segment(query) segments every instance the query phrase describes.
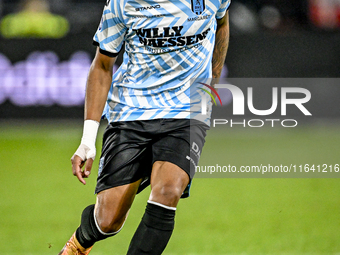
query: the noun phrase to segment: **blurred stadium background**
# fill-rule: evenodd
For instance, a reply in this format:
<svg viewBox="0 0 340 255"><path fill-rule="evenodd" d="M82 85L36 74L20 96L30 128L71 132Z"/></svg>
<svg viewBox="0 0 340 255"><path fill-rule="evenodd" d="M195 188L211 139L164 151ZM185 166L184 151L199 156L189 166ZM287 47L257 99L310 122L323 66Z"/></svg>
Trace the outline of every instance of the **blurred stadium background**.
<svg viewBox="0 0 340 255"><path fill-rule="evenodd" d="M0 0L0 192L0 255L24 255L57 254L79 223L79 216L84 206L95 202L94 192L96 167L86 186L82 186L71 174L70 157L78 146L82 132L83 102L86 77L95 49L91 44L93 35L98 25L105 0L34 0L30 1ZM209 132L200 165L210 165L301 164L323 164L334 165L340 163L339 101L340 51L340 0L233 0L230 12L231 34L229 50L223 76L231 78L316 78L301 80L302 86L312 91L312 99L309 105L314 117L302 120L298 127L293 129L277 128L229 128L213 129ZM340 254L340 185L339 178L196 178L193 183L191 197L180 202L174 234L164 254L177 254L204 255L240 254ZM116 237L98 243L91 254L125 254L131 237L143 213L149 191L145 191L137 197L123 231ZM256 94L258 103L269 100L267 91L262 87L263 93ZM223 114L231 108L215 107L215 115ZM96 145L99 152L101 146L99 138ZM41 23L50 29L39 29Z"/></svg>

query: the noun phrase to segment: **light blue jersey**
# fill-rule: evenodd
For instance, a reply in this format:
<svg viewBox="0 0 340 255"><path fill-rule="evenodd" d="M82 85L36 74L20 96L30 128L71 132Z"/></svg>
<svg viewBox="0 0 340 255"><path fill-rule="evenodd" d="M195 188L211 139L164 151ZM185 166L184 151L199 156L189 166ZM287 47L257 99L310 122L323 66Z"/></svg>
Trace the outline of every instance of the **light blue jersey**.
<svg viewBox="0 0 340 255"><path fill-rule="evenodd" d="M211 63L215 39L215 33L217 25L216 20L223 18L230 4L230 0L160 0L156 1L148 0L111 0L106 3L100 25L93 39L101 50L113 56L121 50L125 41L125 51L123 63L113 76L112 83L104 113L109 122L122 121L145 120L164 118L183 119L195 118L210 125L210 119L211 105L208 106L208 112L205 116L201 114L201 98L198 94L193 96L192 83L196 80L202 81L212 77L212 67Z"/></svg>

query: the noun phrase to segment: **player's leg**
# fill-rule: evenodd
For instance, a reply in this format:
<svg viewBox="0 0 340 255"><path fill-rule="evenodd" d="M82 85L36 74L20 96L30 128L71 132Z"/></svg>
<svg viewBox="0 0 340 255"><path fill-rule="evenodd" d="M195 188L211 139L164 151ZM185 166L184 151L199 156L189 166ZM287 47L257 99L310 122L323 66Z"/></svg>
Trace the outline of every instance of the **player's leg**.
<svg viewBox="0 0 340 255"><path fill-rule="evenodd" d="M129 210L131 206L140 183L139 181L133 183L108 189L101 192L97 195L97 201L95 206L92 206L90 213L86 213L86 217L82 217L82 223L76 232L76 236L79 241L85 248L90 247L96 242L105 239L118 233L121 229L126 219Z"/></svg>
<svg viewBox="0 0 340 255"><path fill-rule="evenodd" d="M199 157L205 141L205 137L208 126L198 121L186 120L173 120L161 120L161 124L160 128L161 136L152 146L153 160L153 164L151 176L151 194L142 220L130 244L128 255L139 255L143 254L154 255L158 255L162 253L166 246L171 236L174 226L174 222L176 207L180 198L188 196L189 184L193 177L195 172L195 167L198 163Z"/></svg>
<svg viewBox="0 0 340 255"><path fill-rule="evenodd" d="M151 177L151 192L149 200L155 203L161 204L167 207L176 208L176 207L183 192L190 180L188 174L182 169L178 166L172 163L164 161L156 161L153 166Z"/></svg>
<svg viewBox="0 0 340 255"><path fill-rule="evenodd" d="M97 199L95 208L95 212L96 222L101 231L106 234L119 231L122 227L127 217L127 214L132 204L137 191L141 181L140 179L139 181L129 184L121 186L108 189L101 192L97 195Z"/></svg>
<svg viewBox="0 0 340 255"><path fill-rule="evenodd" d="M141 181L144 177L149 175L138 170L143 166L149 166L149 172L150 174L152 163L148 151L144 146L146 139L128 128L129 123L113 123L108 126L104 134L102 152L101 156L96 189L97 197L96 205L89 206L83 211L81 219L81 224L70 241L74 241L80 248L81 254L87 254L89 249L95 242L116 234L121 228L125 220ZM78 254L73 252L68 253L65 251L59 254Z"/></svg>
<svg viewBox="0 0 340 255"><path fill-rule="evenodd" d="M101 192L97 195L97 200L96 205L91 205L85 208L81 217L81 223L75 233L67 243L59 254L60 255L71 255L76 254L85 255L89 253L94 243L115 235L120 231L126 219L129 210L131 206L140 183L140 179L139 181L129 184L108 189Z"/></svg>
<svg viewBox="0 0 340 255"><path fill-rule="evenodd" d="M189 182L189 177L187 173L175 164L168 162L158 161L153 164L151 179L151 192L148 203L146 207L145 213L140 224L137 229L132 240L127 255L139 255L143 254L158 255L162 253L166 246L170 238L174 228L174 222L176 207L180 198Z"/></svg>

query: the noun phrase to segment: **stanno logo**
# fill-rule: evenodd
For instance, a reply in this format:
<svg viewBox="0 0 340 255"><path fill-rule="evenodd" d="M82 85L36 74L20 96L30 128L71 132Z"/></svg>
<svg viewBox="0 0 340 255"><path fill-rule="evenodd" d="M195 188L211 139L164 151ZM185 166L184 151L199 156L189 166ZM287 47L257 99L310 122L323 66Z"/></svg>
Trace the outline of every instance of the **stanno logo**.
<svg viewBox="0 0 340 255"><path fill-rule="evenodd" d="M135 11L138 11L149 10L161 8L161 6L159 5L151 5L153 6L149 6L143 7L135 8Z"/></svg>

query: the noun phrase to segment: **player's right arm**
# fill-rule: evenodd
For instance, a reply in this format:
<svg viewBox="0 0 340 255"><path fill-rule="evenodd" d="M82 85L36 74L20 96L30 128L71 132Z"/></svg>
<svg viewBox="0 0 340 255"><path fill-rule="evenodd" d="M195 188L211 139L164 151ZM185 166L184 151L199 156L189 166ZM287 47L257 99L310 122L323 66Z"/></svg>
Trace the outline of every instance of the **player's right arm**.
<svg viewBox="0 0 340 255"><path fill-rule="evenodd" d="M75 175L81 183L86 184L84 178L87 178L90 174L96 152L95 143L99 124L111 85L112 80L113 68L116 58L117 57L110 57L100 52L99 48L97 48L96 55L91 65L87 80L85 102L85 116L83 135L80 145L75 153L71 158L73 175ZM81 169L85 166L85 170Z"/></svg>

